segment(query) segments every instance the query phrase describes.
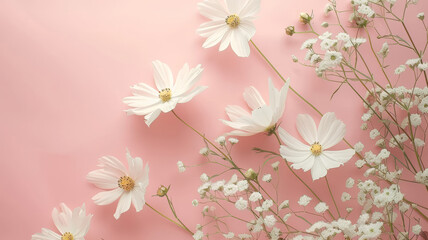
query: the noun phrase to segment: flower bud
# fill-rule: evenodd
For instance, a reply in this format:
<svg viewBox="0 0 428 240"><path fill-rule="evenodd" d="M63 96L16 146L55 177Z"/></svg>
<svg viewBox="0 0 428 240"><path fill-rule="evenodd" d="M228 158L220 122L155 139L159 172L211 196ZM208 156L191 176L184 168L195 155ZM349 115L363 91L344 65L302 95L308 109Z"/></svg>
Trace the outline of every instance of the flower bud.
<svg viewBox="0 0 428 240"><path fill-rule="evenodd" d="M286 34L290 36L291 36L295 33L295 29L294 26L288 26L285 30Z"/></svg>
<svg viewBox="0 0 428 240"><path fill-rule="evenodd" d="M327 22L323 22L321 25L322 27L327 28L329 25L329 23Z"/></svg>
<svg viewBox="0 0 428 240"><path fill-rule="evenodd" d="M304 12L300 13L300 22L304 23L305 24L309 23L312 19L312 17L307 13L302 13Z"/></svg>
<svg viewBox="0 0 428 240"><path fill-rule="evenodd" d="M245 177L250 180L254 180L257 179L257 173L251 168L247 170L244 174Z"/></svg>
<svg viewBox="0 0 428 240"><path fill-rule="evenodd" d="M169 190L170 187L166 187L162 185L158 188L156 196L162 197L166 195Z"/></svg>
<svg viewBox="0 0 428 240"><path fill-rule="evenodd" d="M424 19L424 13L422 12L418 14L417 13L417 18L423 21Z"/></svg>

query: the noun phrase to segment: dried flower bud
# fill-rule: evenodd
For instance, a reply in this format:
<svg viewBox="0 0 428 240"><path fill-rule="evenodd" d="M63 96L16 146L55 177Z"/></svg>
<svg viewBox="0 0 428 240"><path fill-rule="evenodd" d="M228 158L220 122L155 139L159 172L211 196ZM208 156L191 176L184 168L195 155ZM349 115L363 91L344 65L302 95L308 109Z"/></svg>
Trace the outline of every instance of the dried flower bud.
<svg viewBox="0 0 428 240"><path fill-rule="evenodd" d="M307 13L302 13L304 12L300 13L300 19L299 19L302 23L306 24L310 22L312 19L312 17Z"/></svg>
<svg viewBox="0 0 428 240"><path fill-rule="evenodd" d="M257 179L257 173L251 168L247 170L244 174L245 177L250 180L254 180Z"/></svg>
<svg viewBox="0 0 428 240"><path fill-rule="evenodd" d="M292 61L294 62L298 62L298 58L294 55L290 56L292 57Z"/></svg>
<svg viewBox="0 0 428 240"><path fill-rule="evenodd" d="M418 14L417 13L417 18L423 21L424 19L424 13L422 12Z"/></svg>
<svg viewBox="0 0 428 240"><path fill-rule="evenodd" d="M166 195L168 192L170 187L166 187L162 185L158 188L156 196L162 197Z"/></svg>
<svg viewBox="0 0 428 240"><path fill-rule="evenodd" d="M327 28L329 26L328 22L324 22L320 24L322 25L321 26L325 28Z"/></svg>
<svg viewBox="0 0 428 240"><path fill-rule="evenodd" d="M291 36L295 33L295 29L294 26L288 26L285 30L286 34L290 36Z"/></svg>

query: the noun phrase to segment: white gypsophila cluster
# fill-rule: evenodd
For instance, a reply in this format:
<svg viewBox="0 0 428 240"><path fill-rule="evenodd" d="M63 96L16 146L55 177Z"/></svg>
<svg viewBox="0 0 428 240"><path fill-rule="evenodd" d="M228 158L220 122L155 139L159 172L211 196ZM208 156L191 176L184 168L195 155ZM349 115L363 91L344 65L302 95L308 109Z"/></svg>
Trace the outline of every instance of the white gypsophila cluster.
<svg viewBox="0 0 428 240"><path fill-rule="evenodd" d="M206 147L204 147L200 149L199 153L204 156L208 156L209 152L209 149Z"/></svg>
<svg viewBox="0 0 428 240"><path fill-rule="evenodd" d="M263 174L262 181L266 182L270 182L272 179L272 178L271 174L265 174L264 176Z"/></svg>
<svg viewBox="0 0 428 240"><path fill-rule="evenodd" d="M231 239L234 238L235 234L233 232L229 232L222 235L227 239Z"/></svg>
<svg viewBox="0 0 428 240"><path fill-rule="evenodd" d="M269 211L269 210L273 205L273 201L269 199L268 199L264 201L263 202L261 206L257 206L255 209L255 211L260 212L264 212Z"/></svg>
<svg viewBox="0 0 428 240"><path fill-rule="evenodd" d="M304 195L302 196L301 196L298 202L299 205L303 206L307 206L310 202L310 201L313 199L307 196L308 195Z"/></svg>
<svg viewBox="0 0 428 240"><path fill-rule="evenodd" d="M271 164L272 168L276 171L278 170L279 164L281 162L277 161Z"/></svg>
<svg viewBox="0 0 428 240"><path fill-rule="evenodd" d="M180 173L184 172L186 169L182 161L178 161L177 164L178 169Z"/></svg>
<svg viewBox="0 0 428 240"><path fill-rule="evenodd" d="M289 206L289 200L285 200L279 205L278 209L279 207L279 210L286 208L290 207Z"/></svg>
<svg viewBox="0 0 428 240"><path fill-rule="evenodd" d="M363 144L360 142L356 143L354 146L354 150L358 153L362 152L362 151L364 148L364 144Z"/></svg>
<svg viewBox="0 0 428 240"><path fill-rule="evenodd" d="M258 192L254 192L250 195L249 200L249 201L254 202L256 202L262 199L262 195Z"/></svg>
<svg viewBox="0 0 428 240"><path fill-rule="evenodd" d="M394 184L387 188L383 188L382 192L378 193L373 196L373 203L377 208L384 207L388 204L396 204L403 200L404 196L404 194L400 192L398 185Z"/></svg>
<svg viewBox="0 0 428 240"><path fill-rule="evenodd" d="M418 182L427 186L428 186L428 168L423 171L418 172L415 174L415 178L416 182Z"/></svg>
<svg viewBox="0 0 428 240"><path fill-rule="evenodd" d="M314 208L314 210L318 213L323 213L329 209L328 205L326 203L322 202L318 203Z"/></svg>
<svg viewBox="0 0 428 240"><path fill-rule="evenodd" d="M203 236L204 236L204 234L201 230L197 230L194 234L193 236L194 240L202 240Z"/></svg>
<svg viewBox="0 0 428 240"><path fill-rule="evenodd" d="M269 215L264 218L264 222L265 226L270 228L274 226L277 220L276 219L273 215Z"/></svg>
<svg viewBox="0 0 428 240"><path fill-rule="evenodd" d="M248 201L243 199L241 196L235 203L235 207L239 210L243 210L247 208L248 206Z"/></svg>

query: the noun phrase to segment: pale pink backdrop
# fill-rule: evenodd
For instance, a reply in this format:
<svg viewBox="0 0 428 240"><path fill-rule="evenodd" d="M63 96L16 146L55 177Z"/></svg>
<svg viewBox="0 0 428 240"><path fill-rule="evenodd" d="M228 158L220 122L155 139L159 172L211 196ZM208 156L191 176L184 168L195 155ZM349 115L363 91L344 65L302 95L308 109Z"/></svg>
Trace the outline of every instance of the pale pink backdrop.
<svg viewBox="0 0 428 240"><path fill-rule="evenodd" d="M62 202L73 208L85 203L88 211L94 215L87 239L191 239L188 234L162 218L146 207L138 214L133 208L116 220L112 217L117 203L107 206L95 206L90 198L100 190L85 181L85 175L96 168L97 159L104 155L113 155L124 161L126 148L135 156L139 156L150 165L150 182L146 196L147 201L170 217L165 199L153 197L159 185L171 185L171 195L179 215L192 230L196 224L202 222L201 207L193 207L191 201L198 198L199 174L209 171L209 166L189 169L184 173L178 174L176 163L179 159L190 166L201 163L202 159L198 153L203 144L200 138L169 114L162 114L148 129L142 117L126 116L122 99L131 93L128 87L141 81L153 85L151 61L158 59L170 65L175 75L186 61L193 67L200 63L205 68L200 84L210 87L187 104L179 105L175 112L212 139L229 131L218 119L226 118L224 107L229 104L245 105L241 94L248 85L256 86L263 96L267 98L267 78L272 77L277 88L283 84L252 47L250 58L239 58L229 49L219 53L216 47L204 50L201 46L204 40L195 33L198 26L207 20L198 13L196 5L200 0L172 1L52 0L34 1L17 0L0 2L0 108L2 113L0 128L1 179L0 222L3 239L28 239L43 227L55 229L51 216L51 210ZM330 96L337 86L318 79L313 72L291 62L291 53L302 59L305 53L299 50L301 42L308 36L286 37L283 30L288 25L295 25L299 31L306 28L298 23L298 13L315 11L317 29L323 32L319 24L330 19L322 16L326 1L315 0L297 1L271 0L262 2L260 15L255 22L257 30L254 40L285 77L290 77L293 86L324 112L333 111L347 124L347 137L353 144L366 136L359 130L362 107L349 89L344 88L330 101ZM234 151L235 157L242 167L257 167L264 157L249 151L254 145L277 151L278 146L273 138L262 134L241 139ZM309 113L319 121L318 115L290 93L281 126L294 133L295 116L299 113ZM290 184L280 190L293 202L306 191L294 178L285 176ZM359 173L353 166L354 158L345 167L329 171L329 178L340 179ZM425 1L416 9L410 9L409 15L428 9L428 5ZM304 179L311 182L309 173L300 172ZM340 180L335 188L344 189L344 182ZM402 64L404 59L397 59L396 64ZM314 182L315 189L323 183ZM335 194L340 197L341 192L337 190Z"/></svg>

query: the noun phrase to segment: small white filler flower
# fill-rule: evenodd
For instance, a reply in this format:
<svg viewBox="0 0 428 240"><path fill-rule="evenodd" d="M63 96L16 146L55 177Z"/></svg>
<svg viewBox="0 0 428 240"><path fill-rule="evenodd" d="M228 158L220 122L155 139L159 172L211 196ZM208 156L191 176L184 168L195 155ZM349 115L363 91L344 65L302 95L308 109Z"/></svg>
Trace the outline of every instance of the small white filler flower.
<svg viewBox="0 0 428 240"><path fill-rule="evenodd" d="M92 171L86 176L87 180L99 188L109 190L96 194L92 199L96 205L109 205L120 197L114 217L118 219L122 213L128 211L132 202L137 212L141 211L145 203L145 196L146 188L150 182L148 176L149 170L148 163L144 168L142 159L138 157L132 158L128 151L126 156L128 161L129 171L117 158L110 156L105 156L99 159L99 165L100 169Z"/></svg>
<svg viewBox="0 0 428 240"><path fill-rule="evenodd" d="M267 105L256 88L252 87L247 88L244 93L244 99L252 110L251 114L239 106L233 105L226 106L226 112L231 121L221 120L224 124L235 129L227 135L248 136L263 132L271 134L276 130L277 123L282 116L284 111L287 94L289 87L289 79L279 91L273 85L271 79L269 79L269 105Z"/></svg>
<svg viewBox="0 0 428 240"><path fill-rule="evenodd" d="M302 115L302 114L297 117L297 129L301 136L309 145L304 144L292 136L280 127L279 130L280 137L286 146L281 145L280 150L281 156L288 161L293 163L291 166L296 169L302 169L305 171L311 170L312 179L316 180L326 175L328 169L339 167L348 161L355 154L355 150L350 149L335 151L328 151L326 150L340 142L344 137L346 130L345 124L341 121L335 118L335 114L330 112L325 114L321 119L318 130L313 119L308 114Z"/></svg>
<svg viewBox="0 0 428 240"><path fill-rule="evenodd" d="M199 64L195 68L189 69L187 62L179 72L175 84L174 82L172 73L168 65L157 60L152 62L154 70L154 80L158 91L144 83L140 83L131 87L134 96L124 97L123 102L133 109L126 110L127 114L143 115L145 116L146 124L149 126L159 115L162 112L166 113L174 109L177 103L185 103L191 100L195 96L207 88L206 86L198 86L194 88L192 87L200 80L200 75L203 70Z"/></svg>
<svg viewBox="0 0 428 240"><path fill-rule="evenodd" d="M204 48L208 48L212 47L220 42L219 52L225 50L230 44L234 52L240 57L248 57L250 53L250 48L248 43L254 35L256 31L253 21L260 8L260 0L205 0L202 2L198 3L198 8L201 14L211 20L211 21L201 24L197 31L198 34L207 38L203 45Z"/></svg>
<svg viewBox="0 0 428 240"><path fill-rule="evenodd" d="M55 208L53 209L52 214L52 219L60 234L48 229L42 227L42 232L40 233L33 234L31 239L34 240L84 240L84 237L89 230L92 214L86 215L85 205L83 203L82 207L78 207L71 211L63 202L60 205L62 212L60 212Z"/></svg>

